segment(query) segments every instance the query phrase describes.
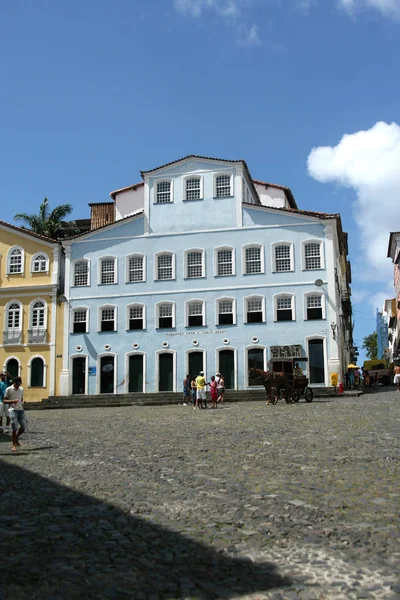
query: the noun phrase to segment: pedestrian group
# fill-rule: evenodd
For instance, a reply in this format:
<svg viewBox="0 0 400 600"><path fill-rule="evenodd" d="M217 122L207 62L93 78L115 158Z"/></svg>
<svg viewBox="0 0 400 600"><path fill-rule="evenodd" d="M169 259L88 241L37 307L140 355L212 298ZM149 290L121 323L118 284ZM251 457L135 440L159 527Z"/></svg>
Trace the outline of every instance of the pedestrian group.
<svg viewBox="0 0 400 600"><path fill-rule="evenodd" d="M203 371L200 371L198 375L191 377L187 375L183 382L183 404L187 405L191 402L193 406L193 409L207 409L207 396L206 387L210 387L211 404L212 402L211 408L216 409L218 404L224 402L225 386L224 376L219 372L212 376L209 382L206 382Z"/></svg>

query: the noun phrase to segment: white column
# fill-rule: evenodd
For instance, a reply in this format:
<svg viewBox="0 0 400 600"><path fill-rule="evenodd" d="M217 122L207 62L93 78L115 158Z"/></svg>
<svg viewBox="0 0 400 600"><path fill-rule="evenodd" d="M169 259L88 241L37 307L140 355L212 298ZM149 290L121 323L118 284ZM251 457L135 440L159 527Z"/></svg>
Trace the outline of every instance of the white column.
<svg viewBox="0 0 400 600"><path fill-rule="evenodd" d="M50 375L49 392L49 396L54 396L55 392L56 361L56 342L57 310L57 286L53 286L51 297L51 314L50 337Z"/></svg>
<svg viewBox="0 0 400 600"><path fill-rule="evenodd" d="M70 298L71 264L71 246L67 245L65 247L65 282L64 284L66 301L64 307L64 317L63 340L63 353L62 370L60 376L60 391L61 395L69 395L70 388L69 381L70 377L69 366L69 341L70 319L70 306L69 302Z"/></svg>
<svg viewBox="0 0 400 600"><path fill-rule="evenodd" d="M332 220L325 222L325 258L328 283L327 287L326 308L327 326L329 343L327 344L328 360L328 385L330 385L330 377L331 373L337 373L340 378L341 371L341 364L339 353L339 336L340 336L338 299L336 289L335 273L336 259L338 255L338 249L336 233L336 221ZM331 327L332 323L338 325L334 333Z"/></svg>

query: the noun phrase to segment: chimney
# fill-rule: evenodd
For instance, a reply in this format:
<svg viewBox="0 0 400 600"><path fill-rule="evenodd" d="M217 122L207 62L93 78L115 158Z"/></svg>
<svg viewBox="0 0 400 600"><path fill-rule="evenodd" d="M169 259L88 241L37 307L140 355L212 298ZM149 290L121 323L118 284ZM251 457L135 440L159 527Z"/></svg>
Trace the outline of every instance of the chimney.
<svg viewBox="0 0 400 600"><path fill-rule="evenodd" d="M101 203L90 203L89 205L91 208L91 230L96 229L105 225L115 222L115 207L114 202L105 202Z"/></svg>

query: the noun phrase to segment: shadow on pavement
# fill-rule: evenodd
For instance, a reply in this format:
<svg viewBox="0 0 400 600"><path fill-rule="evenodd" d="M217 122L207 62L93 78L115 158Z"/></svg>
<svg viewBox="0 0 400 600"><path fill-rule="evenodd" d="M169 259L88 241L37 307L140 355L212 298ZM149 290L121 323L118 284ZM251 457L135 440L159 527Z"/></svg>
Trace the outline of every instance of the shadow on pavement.
<svg viewBox="0 0 400 600"><path fill-rule="evenodd" d="M63 598L120 598L167 599L185 597L204 599L223 598L264 591L292 583L279 575L275 565L269 563L255 564L245 558L230 558L201 543L135 515L129 514L115 507L12 464L0 460L1 481L0 550L2 565L0 573L0 600L20 597L32 599Z"/></svg>

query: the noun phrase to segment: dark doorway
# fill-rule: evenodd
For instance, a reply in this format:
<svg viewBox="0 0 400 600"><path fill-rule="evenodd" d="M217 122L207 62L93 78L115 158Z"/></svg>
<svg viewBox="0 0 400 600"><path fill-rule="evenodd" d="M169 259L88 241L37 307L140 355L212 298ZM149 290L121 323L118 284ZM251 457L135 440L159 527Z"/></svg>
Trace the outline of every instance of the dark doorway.
<svg viewBox="0 0 400 600"><path fill-rule="evenodd" d="M114 392L114 384L115 362L115 356L104 356L100 358L100 393L106 393L110 394Z"/></svg>
<svg viewBox="0 0 400 600"><path fill-rule="evenodd" d="M248 371L249 373L251 368L257 369L264 370L264 351L261 349L255 349L257 348L248 350ZM248 378L248 385L260 385L260 381L255 381L255 383Z"/></svg>
<svg viewBox="0 0 400 600"><path fill-rule="evenodd" d="M323 340L309 340L308 345L309 350L308 355L309 361L310 383L319 384L325 384L325 376L324 355Z"/></svg>
<svg viewBox="0 0 400 600"><path fill-rule="evenodd" d="M200 371L204 371L204 356L203 352L190 352L189 355L188 369L188 373L191 377L198 375Z"/></svg>
<svg viewBox="0 0 400 600"><path fill-rule="evenodd" d="M128 392L143 392L143 382L144 362L144 358L142 354L135 354L129 356L129 385Z"/></svg>
<svg viewBox="0 0 400 600"><path fill-rule="evenodd" d="M234 357L234 350L221 350L219 353L219 370L224 377L226 389L234 389L235 384Z"/></svg>
<svg viewBox="0 0 400 600"><path fill-rule="evenodd" d="M86 357L77 357L72 359L72 394L86 394Z"/></svg>
<svg viewBox="0 0 400 600"><path fill-rule="evenodd" d="M32 360L31 365L31 380L30 387L44 387L44 365L43 360L39 357L37 357Z"/></svg>
<svg viewBox="0 0 400 600"><path fill-rule="evenodd" d="M288 374L293 374L293 368L292 361L274 361L272 364L272 371L275 372L280 372Z"/></svg>
<svg viewBox="0 0 400 600"><path fill-rule="evenodd" d="M173 354L169 353L160 353L159 356L159 391L173 391Z"/></svg>
<svg viewBox="0 0 400 600"><path fill-rule="evenodd" d="M13 379L19 375L19 365L17 360L15 359L9 359L6 365L6 370L9 374L12 379Z"/></svg>

